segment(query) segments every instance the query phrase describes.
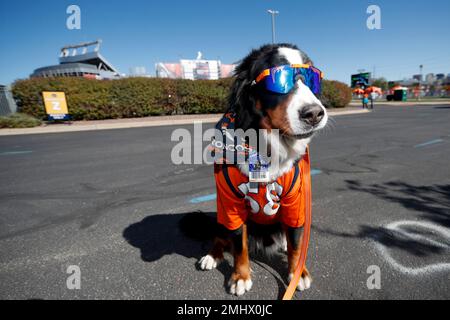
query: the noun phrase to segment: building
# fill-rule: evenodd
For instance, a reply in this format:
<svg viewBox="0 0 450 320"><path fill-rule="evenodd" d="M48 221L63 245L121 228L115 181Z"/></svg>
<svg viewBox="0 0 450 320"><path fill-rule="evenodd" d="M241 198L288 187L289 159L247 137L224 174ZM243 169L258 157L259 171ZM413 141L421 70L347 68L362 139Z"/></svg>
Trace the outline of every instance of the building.
<svg viewBox="0 0 450 320"><path fill-rule="evenodd" d="M30 77L83 77L91 79L115 79L120 77L120 72L99 53L102 40L97 41L66 46L61 49L61 51L58 65L49 66L36 69ZM94 47L93 51L89 51L90 47Z"/></svg>
<svg viewBox="0 0 450 320"><path fill-rule="evenodd" d="M437 80L435 75L432 73L430 73L426 75L425 79L426 83L431 85L432 84Z"/></svg>
<svg viewBox="0 0 450 320"><path fill-rule="evenodd" d="M182 59L177 63L166 63L160 62L155 64L156 77L165 78L199 80L203 79L210 80L215 80L217 79L231 77L236 66L235 64L224 64L219 60L206 60L202 59L202 55L199 51L197 59L193 60Z"/></svg>
<svg viewBox="0 0 450 320"><path fill-rule="evenodd" d="M131 67L129 71L129 77L151 77L147 72L146 68L143 66L139 66L135 67Z"/></svg>

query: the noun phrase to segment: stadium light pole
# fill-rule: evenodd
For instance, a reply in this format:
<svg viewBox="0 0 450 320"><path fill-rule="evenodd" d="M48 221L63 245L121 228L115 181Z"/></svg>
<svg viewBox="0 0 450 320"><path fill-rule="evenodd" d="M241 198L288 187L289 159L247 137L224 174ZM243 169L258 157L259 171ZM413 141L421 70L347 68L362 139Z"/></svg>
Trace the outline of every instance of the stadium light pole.
<svg viewBox="0 0 450 320"><path fill-rule="evenodd" d="M420 100L421 88L422 81L423 75L423 66L422 64L419 66L420 70L420 76L419 83L418 96L417 100Z"/></svg>
<svg viewBox="0 0 450 320"><path fill-rule="evenodd" d="M279 11L269 9L269 10L266 11L270 14L271 14L272 26L272 44L276 43L275 42L275 15L279 14Z"/></svg>

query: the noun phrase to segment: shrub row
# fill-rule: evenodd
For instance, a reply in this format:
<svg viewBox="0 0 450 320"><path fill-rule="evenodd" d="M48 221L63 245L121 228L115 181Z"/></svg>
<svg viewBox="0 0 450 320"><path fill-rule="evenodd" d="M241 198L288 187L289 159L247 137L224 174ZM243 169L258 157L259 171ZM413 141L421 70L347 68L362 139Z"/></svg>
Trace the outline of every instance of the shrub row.
<svg viewBox="0 0 450 320"><path fill-rule="evenodd" d="M195 81L178 79L136 78L127 78L116 80L92 80L80 78L34 78L25 80L20 80L14 83L12 90L20 111L41 119L46 118L42 96L42 91L61 91L65 92L70 114L73 120L94 120L118 118L141 117L159 115L212 113L225 112L229 90L233 79L207 80L199 80ZM326 107L344 107L351 101L351 90L344 84L333 81L324 81L323 97Z"/></svg>
<svg viewBox="0 0 450 320"><path fill-rule="evenodd" d="M326 108L342 108L347 106L351 102L352 98L352 91L350 87L344 83L338 81L324 80L322 87L322 93L321 100Z"/></svg>
<svg viewBox="0 0 450 320"><path fill-rule="evenodd" d="M24 114L18 113L14 113L16 114L12 114L5 116L1 116L0 119L0 128L29 128L39 126L43 123L41 121L31 116Z"/></svg>

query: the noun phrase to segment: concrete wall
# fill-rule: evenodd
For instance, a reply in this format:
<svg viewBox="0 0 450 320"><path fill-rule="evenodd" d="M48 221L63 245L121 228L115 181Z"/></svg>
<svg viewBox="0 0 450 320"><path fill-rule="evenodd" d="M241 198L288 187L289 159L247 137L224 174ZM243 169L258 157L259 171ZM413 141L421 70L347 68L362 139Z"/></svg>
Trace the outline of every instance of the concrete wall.
<svg viewBox="0 0 450 320"><path fill-rule="evenodd" d="M15 113L17 111L17 107L15 102L13 98L9 87L1 85L0 86L0 116L2 116L7 115L11 113Z"/></svg>

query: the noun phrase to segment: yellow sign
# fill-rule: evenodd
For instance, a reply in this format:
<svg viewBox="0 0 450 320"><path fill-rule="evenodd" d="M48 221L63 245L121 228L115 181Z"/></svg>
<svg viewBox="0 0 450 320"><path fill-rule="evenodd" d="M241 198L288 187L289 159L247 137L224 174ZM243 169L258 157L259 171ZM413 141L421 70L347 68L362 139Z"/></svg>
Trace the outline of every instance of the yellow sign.
<svg viewBox="0 0 450 320"><path fill-rule="evenodd" d="M42 92L43 96L46 112L51 119L57 120L66 119L68 116L68 109L65 94L64 92Z"/></svg>

